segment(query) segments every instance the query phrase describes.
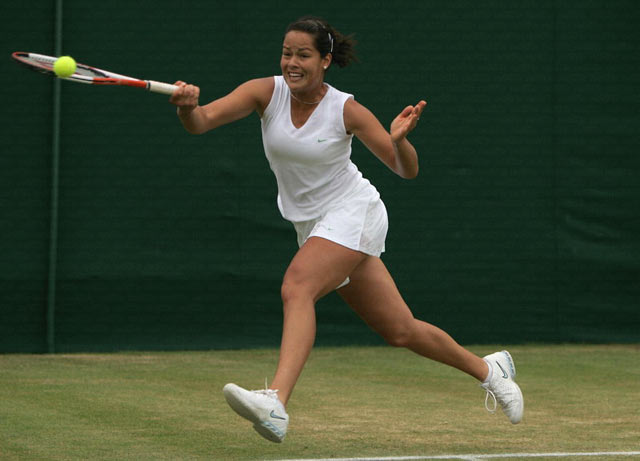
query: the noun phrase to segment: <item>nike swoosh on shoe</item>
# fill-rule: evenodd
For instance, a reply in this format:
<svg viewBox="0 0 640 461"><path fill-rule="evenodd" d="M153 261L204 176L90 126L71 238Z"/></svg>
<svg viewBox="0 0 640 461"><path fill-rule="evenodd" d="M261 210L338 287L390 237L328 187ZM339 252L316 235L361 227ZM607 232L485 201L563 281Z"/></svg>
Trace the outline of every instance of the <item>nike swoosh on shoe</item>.
<svg viewBox="0 0 640 461"><path fill-rule="evenodd" d="M286 420L286 418L276 414L274 409L270 413L270 417L275 419Z"/></svg>

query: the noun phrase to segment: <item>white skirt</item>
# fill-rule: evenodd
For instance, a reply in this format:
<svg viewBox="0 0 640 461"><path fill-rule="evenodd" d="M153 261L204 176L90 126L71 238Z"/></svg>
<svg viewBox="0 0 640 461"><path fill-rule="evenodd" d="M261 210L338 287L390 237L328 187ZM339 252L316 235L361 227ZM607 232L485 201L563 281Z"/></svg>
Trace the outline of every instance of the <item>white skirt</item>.
<svg viewBox="0 0 640 461"><path fill-rule="evenodd" d="M329 210L321 217L307 221L295 222L293 224L297 233L297 240L300 248L310 237L321 237L353 250L359 251L369 255L379 257L385 250L385 243L388 227L388 218L386 209L383 202L379 197L375 199L355 197ZM348 277L337 289L349 283Z"/></svg>

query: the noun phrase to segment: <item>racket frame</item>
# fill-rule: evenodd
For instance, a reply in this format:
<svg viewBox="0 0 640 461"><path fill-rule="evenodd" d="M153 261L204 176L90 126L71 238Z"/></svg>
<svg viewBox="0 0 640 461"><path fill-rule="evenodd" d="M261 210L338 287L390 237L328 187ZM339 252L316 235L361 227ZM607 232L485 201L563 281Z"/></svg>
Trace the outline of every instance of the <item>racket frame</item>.
<svg viewBox="0 0 640 461"><path fill-rule="evenodd" d="M178 88L177 86L161 82L150 80L143 80L108 71L83 64L77 62L75 73L68 77L58 77L62 79L78 83L97 85L112 85L125 86L145 89L149 91L169 95L173 94ZM12 56L16 61L32 70L49 75L57 76L53 70L53 65L58 58L37 53L19 52L13 52Z"/></svg>

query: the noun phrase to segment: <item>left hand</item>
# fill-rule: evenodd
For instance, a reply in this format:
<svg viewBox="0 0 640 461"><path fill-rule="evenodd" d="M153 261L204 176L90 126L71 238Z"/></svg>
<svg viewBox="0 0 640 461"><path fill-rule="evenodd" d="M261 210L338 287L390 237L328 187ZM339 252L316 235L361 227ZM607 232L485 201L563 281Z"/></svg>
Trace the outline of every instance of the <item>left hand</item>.
<svg viewBox="0 0 640 461"><path fill-rule="evenodd" d="M405 138L416 126L422 112L426 106L426 101L422 100L415 106L408 106L395 118L391 124L390 131L391 139L395 144Z"/></svg>

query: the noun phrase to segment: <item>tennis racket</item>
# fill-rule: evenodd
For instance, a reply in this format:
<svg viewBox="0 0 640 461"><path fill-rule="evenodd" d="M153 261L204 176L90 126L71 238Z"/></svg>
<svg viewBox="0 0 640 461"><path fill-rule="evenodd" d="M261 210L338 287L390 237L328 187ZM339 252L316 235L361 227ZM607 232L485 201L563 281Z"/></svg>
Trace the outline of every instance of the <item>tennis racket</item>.
<svg viewBox="0 0 640 461"><path fill-rule="evenodd" d="M76 69L75 73L68 77L62 78L66 80L81 83L97 85L113 85L126 86L145 89L153 92L170 95L174 93L178 88L177 86L151 80L143 80L114 73L78 63ZM16 61L35 71L54 76L53 66L57 58L40 54L23 52L15 52L11 55Z"/></svg>

